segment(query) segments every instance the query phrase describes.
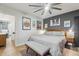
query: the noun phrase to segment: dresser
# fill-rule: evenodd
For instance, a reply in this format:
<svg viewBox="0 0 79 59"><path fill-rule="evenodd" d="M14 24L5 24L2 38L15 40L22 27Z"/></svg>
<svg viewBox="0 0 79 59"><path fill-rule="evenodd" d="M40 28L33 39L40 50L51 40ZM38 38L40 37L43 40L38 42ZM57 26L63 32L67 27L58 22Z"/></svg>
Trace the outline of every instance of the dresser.
<svg viewBox="0 0 79 59"><path fill-rule="evenodd" d="M4 33L0 33L0 48L2 46L6 46L6 34Z"/></svg>

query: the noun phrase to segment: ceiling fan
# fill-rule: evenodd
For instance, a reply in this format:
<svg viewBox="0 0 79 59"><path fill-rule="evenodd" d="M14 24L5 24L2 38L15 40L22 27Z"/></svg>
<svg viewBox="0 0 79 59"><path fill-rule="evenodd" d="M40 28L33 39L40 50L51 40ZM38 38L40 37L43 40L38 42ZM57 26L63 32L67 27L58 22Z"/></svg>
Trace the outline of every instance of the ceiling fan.
<svg viewBox="0 0 79 59"><path fill-rule="evenodd" d="M62 3L46 3L44 4L40 5L42 4L38 5L28 5L31 7L37 7L35 8L39 7L40 8L36 10L32 13L35 13L39 11L43 10L41 14L41 15L45 15L44 14L46 11L50 13L48 14L52 14L51 8L52 9L59 10L63 10L61 8L55 7L60 4Z"/></svg>

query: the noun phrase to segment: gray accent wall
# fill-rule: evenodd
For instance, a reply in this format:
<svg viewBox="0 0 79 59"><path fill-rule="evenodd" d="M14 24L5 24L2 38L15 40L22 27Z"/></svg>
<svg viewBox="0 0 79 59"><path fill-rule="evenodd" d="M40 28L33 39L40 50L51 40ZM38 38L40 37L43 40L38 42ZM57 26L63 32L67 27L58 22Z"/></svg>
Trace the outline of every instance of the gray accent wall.
<svg viewBox="0 0 79 59"><path fill-rule="evenodd" d="M74 18L75 16L79 16L79 10L74 10L76 11L73 11L59 15L51 17L44 19L43 20L43 27L44 29L44 24L48 24L48 29L62 29L67 30L74 26ZM50 26L49 23L50 25L50 20L56 19L59 18L60 18L60 25L58 26ZM66 20L70 20L70 27L64 27L64 21Z"/></svg>

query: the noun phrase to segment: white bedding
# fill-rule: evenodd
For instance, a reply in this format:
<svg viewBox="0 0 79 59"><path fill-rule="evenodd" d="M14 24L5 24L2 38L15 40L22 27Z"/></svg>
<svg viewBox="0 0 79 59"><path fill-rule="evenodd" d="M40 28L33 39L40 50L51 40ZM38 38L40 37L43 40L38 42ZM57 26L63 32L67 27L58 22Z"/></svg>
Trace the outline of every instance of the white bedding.
<svg viewBox="0 0 79 59"><path fill-rule="evenodd" d="M65 37L63 36L54 36L42 35L32 35L30 39L31 40L39 43L45 45L50 48L50 51L51 55L61 55L60 46L61 45L63 45L62 41L64 40L65 42ZM60 43L61 43L61 44L60 45Z"/></svg>
<svg viewBox="0 0 79 59"><path fill-rule="evenodd" d="M42 41L44 44L44 42L47 43L52 44L56 44L60 42L65 39L64 36L53 36L41 35L32 35L31 38L32 40L37 41ZM48 45L49 44L47 44L47 45Z"/></svg>

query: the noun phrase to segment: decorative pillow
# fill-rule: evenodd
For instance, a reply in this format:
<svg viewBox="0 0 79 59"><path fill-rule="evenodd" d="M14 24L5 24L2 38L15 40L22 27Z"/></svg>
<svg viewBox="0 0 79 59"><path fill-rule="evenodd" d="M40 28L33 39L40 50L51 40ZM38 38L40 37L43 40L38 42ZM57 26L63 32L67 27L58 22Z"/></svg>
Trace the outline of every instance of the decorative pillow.
<svg viewBox="0 0 79 59"><path fill-rule="evenodd" d="M59 36L64 36L65 35L64 31L51 31L49 32L44 33L47 35Z"/></svg>
<svg viewBox="0 0 79 59"><path fill-rule="evenodd" d="M60 36L64 36L65 35L64 31L59 31L61 32L57 31L53 31L53 35Z"/></svg>
<svg viewBox="0 0 79 59"><path fill-rule="evenodd" d="M53 32L45 32L45 35L53 35Z"/></svg>

